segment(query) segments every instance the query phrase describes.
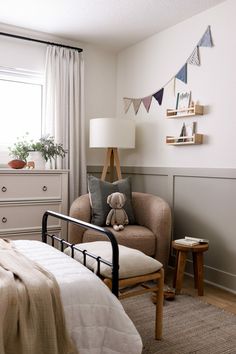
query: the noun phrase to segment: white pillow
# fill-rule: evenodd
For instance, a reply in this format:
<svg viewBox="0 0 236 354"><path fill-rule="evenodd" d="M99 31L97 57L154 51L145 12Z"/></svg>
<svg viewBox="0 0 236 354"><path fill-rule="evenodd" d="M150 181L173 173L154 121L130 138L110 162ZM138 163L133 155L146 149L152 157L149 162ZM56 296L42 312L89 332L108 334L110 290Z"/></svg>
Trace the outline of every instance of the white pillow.
<svg viewBox="0 0 236 354"><path fill-rule="evenodd" d="M155 259L146 255L142 252L134 249L119 245L119 279L129 278L143 275L156 272L162 268L162 264ZM82 250L86 250L91 253L95 255L99 256L107 261L111 262L112 258L112 250L111 243L107 241L97 241L85 243L77 244L75 246ZM101 263L100 266L100 272L104 277L111 278L111 267L105 264ZM97 269L97 261L87 255L86 260L86 266L92 270L96 273ZM83 255L81 252L74 250L74 259L83 264ZM71 248L67 247L64 251L67 255L71 255Z"/></svg>

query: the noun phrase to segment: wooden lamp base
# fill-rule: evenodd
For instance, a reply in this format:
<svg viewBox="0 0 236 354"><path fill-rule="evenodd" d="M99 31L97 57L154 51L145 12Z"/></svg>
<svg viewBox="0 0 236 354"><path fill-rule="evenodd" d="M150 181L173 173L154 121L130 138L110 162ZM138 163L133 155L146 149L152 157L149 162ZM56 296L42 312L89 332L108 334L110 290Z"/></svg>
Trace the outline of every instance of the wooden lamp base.
<svg viewBox="0 0 236 354"><path fill-rule="evenodd" d="M102 173L101 180L105 180L109 165L110 167L110 181L113 182L114 180L114 162L115 164L117 176L117 179L122 179L120 164L120 162L118 152L118 148L107 148L106 157Z"/></svg>

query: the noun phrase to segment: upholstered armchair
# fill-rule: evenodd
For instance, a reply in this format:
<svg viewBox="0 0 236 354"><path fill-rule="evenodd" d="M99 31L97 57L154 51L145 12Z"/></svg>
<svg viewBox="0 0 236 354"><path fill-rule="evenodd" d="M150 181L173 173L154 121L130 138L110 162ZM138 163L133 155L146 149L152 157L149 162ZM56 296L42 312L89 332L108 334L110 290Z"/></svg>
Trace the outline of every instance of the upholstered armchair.
<svg viewBox="0 0 236 354"><path fill-rule="evenodd" d="M171 238L171 213L169 205L161 198L157 196L149 194L137 192L132 192L132 203L136 224L132 225L127 225L123 231L115 231L112 227L108 227L116 237L119 244L129 247L137 249L143 252L147 255L154 257L162 263L165 269L167 269ZM105 236L97 232L90 230L86 230L70 223L68 233L68 241L72 243L81 243L102 240L106 240ZM70 210L70 216L87 222L91 222L91 210L89 196L88 194L78 197L72 204Z"/></svg>

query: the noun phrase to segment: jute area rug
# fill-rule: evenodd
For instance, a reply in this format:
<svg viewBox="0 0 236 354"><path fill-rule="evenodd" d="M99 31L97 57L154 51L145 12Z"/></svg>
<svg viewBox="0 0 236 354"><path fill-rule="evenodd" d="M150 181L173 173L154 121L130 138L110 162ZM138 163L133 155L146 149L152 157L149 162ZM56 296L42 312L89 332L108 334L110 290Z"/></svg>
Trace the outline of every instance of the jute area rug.
<svg viewBox="0 0 236 354"><path fill-rule="evenodd" d="M150 293L145 295L124 299L122 303L127 313L134 323L142 338L144 348L142 354L226 354L224 353L236 354L236 316L230 313L224 311L212 305L204 303L197 298L192 297L188 295L180 295L176 296L174 301L165 301L164 305L163 338L160 342L154 339L155 312L155 306L150 299Z"/></svg>

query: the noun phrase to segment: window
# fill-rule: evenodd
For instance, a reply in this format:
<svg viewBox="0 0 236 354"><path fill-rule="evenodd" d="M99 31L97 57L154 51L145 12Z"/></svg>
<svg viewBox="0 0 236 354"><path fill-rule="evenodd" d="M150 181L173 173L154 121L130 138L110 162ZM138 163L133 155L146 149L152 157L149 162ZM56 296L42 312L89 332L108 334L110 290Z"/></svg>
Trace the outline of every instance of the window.
<svg viewBox="0 0 236 354"><path fill-rule="evenodd" d="M0 134L0 164L5 164L10 160L8 148L10 146L16 141L17 137L23 137L27 131L31 139L36 139L41 138L42 126L42 105L43 89L42 74L33 73L24 71L0 69L0 121L1 125Z"/></svg>

